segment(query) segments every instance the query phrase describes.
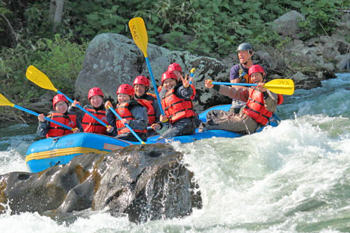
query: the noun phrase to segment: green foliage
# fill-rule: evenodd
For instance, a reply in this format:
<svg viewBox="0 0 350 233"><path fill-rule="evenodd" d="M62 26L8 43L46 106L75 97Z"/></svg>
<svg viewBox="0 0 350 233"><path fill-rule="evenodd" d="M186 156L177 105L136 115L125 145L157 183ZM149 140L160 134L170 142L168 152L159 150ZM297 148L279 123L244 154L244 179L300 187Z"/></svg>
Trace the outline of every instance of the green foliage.
<svg viewBox="0 0 350 233"><path fill-rule="evenodd" d="M71 94L74 89L74 83L77 76L81 69L85 51L87 47L87 42L80 45L70 42L68 38L63 38L57 34L53 40L49 39L40 39L34 44L28 44L22 45L18 44L16 48L3 48L0 52L0 90L15 99L17 104L26 104L30 102L32 97L38 97L46 91L25 79L26 68L30 65L34 65L44 72L48 76L55 86L63 92Z"/></svg>
<svg viewBox="0 0 350 233"><path fill-rule="evenodd" d="M74 93L74 87L75 81L82 67L85 51L87 47L87 42L80 45L75 44L57 34L53 40L47 39L43 39L38 42L38 50L35 61L33 61L33 64L46 74L52 81L56 88L70 94Z"/></svg>
<svg viewBox="0 0 350 233"><path fill-rule="evenodd" d="M341 1L335 0L307 0L303 3L304 5L300 8L302 14L306 16L306 20L299 25L305 29L306 33L302 34L303 38L307 39L315 36L324 34L329 35L334 30L341 15L341 12L337 10L339 7L339 2Z"/></svg>
<svg viewBox="0 0 350 233"><path fill-rule="evenodd" d="M28 99L32 96L37 92L33 86L34 85L28 85L28 82L25 78L25 70L28 65L32 55L29 52L28 48L18 44L16 48L2 48L0 55L0 87L1 91L16 100L17 103L28 103Z"/></svg>
<svg viewBox="0 0 350 233"><path fill-rule="evenodd" d="M313 36L330 34L335 27L338 20L342 13L337 9L345 9L350 6L349 1L339 0L293 0L289 1L273 0L162 0L88 0L79 0L71 1L65 0L64 7L63 20L57 32L63 35L68 33L72 35L71 40L80 43L85 40L91 40L95 35L105 32L114 32L129 36L128 21L135 16L144 17L149 37L149 42L164 46L170 49L183 50L188 50L194 53L218 57L228 55L239 44L246 41L256 44L264 43L274 46L284 41L270 27L271 22L290 10L296 10L305 16L306 20L300 24L308 32L300 35L303 40ZM46 38L53 39L54 34L51 33L51 26L48 20L49 1L33 1L25 11L26 26L20 31L27 38Z"/></svg>
<svg viewBox="0 0 350 233"><path fill-rule="evenodd" d="M51 25L48 19L49 15L49 1L43 2L38 1L40 2L36 3L35 3L25 10L24 15L26 19L25 23L26 23L25 27L21 29L22 33L26 36L22 39L35 38L45 38L52 37L53 35L51 31Z"/></svg>

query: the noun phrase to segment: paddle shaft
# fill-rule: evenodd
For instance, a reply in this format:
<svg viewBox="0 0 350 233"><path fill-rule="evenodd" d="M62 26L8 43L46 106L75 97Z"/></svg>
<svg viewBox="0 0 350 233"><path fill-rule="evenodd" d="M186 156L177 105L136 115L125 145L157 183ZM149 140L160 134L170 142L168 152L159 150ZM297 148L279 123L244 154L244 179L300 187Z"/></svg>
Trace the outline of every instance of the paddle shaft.
<svg viewBox="0 0 350 233"><path fill-rule="evenodd" d="M145 144L141 138L137 134L130 126L129 124L125 123L125 125L136 138L143 144ZM118 119L120 120L124 119L111 107L109 109L113 112Z"/></svg>
<svg viewBox="0 0 350 233"><path fill-rule="evenodd" d="M82 107L78 104L76 106L81 110L83 111L90 116L100 123L102 125L106 127L107 127L107 124L102 121L95 116L93 115L88 111ZM57 93L64 95L67 99L69 101L72 103L75 102L63 93L61 91L57 90Z"/></svg>
<svg viewBox="0 0 350 233"><path fill-rule="evenodd" d="M243 83L238 83L222 82L212 82L212 84L217 85L231 85L246 86L257 86L257 84Z"/></svg>
<svg viewBox="0 0 350 233"><path fill-rule="evenodd" d="M164 115L165 115L164 111L161 104L160 98L157 87L153 74L150 63L148 57L145 56L146 63L150 74L151 80L155 91L156 97L157 95L157 100L160 110L161 114Z"/></svg>
<svg viewBox="0 0 350 233"><path fill-rule="evenodd" d="M18 109L26 112L36 116L37 116L41 115L37 113L28 109L22 107L17 105L14 105L14 107ZM72 130L73 132L73 128L68 126L56 121L51 119L47 117L45 117L46 120L52 122L65 128L69 130Z"/></svg>

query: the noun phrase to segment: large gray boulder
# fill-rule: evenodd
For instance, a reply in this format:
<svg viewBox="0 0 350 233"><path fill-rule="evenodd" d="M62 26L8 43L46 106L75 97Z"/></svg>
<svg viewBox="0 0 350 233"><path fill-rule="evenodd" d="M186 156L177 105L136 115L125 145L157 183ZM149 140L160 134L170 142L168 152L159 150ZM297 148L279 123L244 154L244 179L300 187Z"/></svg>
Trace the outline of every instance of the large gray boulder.
<svg viewBox="0 0 350 233"><path fill-rule="evenodd" d="M75 97L81 101L86 100L88 90L95 86L101 87L106 96L116 101L116 91L119 85L124 83L131 84L136 76L142 75L150 77L150 75L143 54L135 44L133 40L118 34L107 33L96 36L90 43L86 53L82 71L80 72L75 85ZM175 62L181 65L187 75L192 68L196 68L194 76L196 84L198 105L196 105L196 109L200 111L209 106L212 105L211 101L212 94L204 86L204 80L211 77L219 81L228 81L229 68L216 59L207 57L195 56L187 52L173 51L148 43L148 56L157 85L160 85L161 74L166 71L169 64ZM224 102L225 98L221 96L215 100Z"/></svg>
<svg viewBox="0 0 350 233"><path fill-rule="evenodd" d="M304 16L298 12L294 10L291 11L286 13L277 19L273 21L273 29L283 36L290 36L294 38L297 38L297 33L301 32L300 31L300 27L298 26L298 22L306 20Z"/></svg>
<svg viewBox="0 0 350 233"><path fill-rule="evenodd" d="M88 154L77 156L68 164L53 167L38 173L14 172L0 176L0 213L6 211L4 207L10 208L13 215L24 212L35 212L57 219L70 219L72 213L76 216L88 209L95 211L107 211L117 217L127 214L130 220L134 222L140 222L151 220L182 217L191 214L193 207L201 208L202 204L198 185L194 182L193 175L181 162L183 155L175 150L168 144L130 146L106 155Z"/></svg>

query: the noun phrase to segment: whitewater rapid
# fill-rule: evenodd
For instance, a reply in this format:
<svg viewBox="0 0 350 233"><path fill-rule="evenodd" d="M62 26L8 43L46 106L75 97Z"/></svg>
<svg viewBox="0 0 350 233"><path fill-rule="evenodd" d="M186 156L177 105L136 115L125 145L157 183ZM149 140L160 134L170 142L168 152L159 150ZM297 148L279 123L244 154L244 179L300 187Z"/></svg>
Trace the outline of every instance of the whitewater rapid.
<svg viewBox="0 0 350 233"><path fill-rule="evenodd" d="M279 109L278 116L283 120L277 128L267 127L263 132L234 139L220 138L208 139L186 144L173 143L174 147L185 154L184 162L189 169L194 172L203 200L203 209L195 209L192 215L184 218L153 221L138 225L130 222L126 217L115 218L106 213L87 210L85 216L70 222L58 222L34 213L25 213L18 215L11 215L11 209L0 216L1 232L112 232L313 232L333 232L350 231L350 78L350 74L339 74L338 78L321 82L323 87L307 90L297 90L293 96L285 98L285 102ZM0 174L18 171L27 171L25 164L25 152L29 145L38 138L34 135L36 126L16 125L0 130Z"/></svg>

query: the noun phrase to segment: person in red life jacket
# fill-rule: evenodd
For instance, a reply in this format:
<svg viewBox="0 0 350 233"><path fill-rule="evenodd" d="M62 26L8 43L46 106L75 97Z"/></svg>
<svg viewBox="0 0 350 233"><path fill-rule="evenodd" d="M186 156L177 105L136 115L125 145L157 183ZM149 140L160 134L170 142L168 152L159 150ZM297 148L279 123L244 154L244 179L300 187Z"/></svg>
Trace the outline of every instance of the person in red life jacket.
<svg viewBox="0 0 350 233"><path fill-rule="evenodd" d="M172 71L176 76L179 81L183 75L182 67L177 63L173 63L169 65L167 71ZM194 81L192 77L190 77L189 80L193 85L194 83ZM196 93L195 88L194 89L194 93L193 97L195 97Z"/></svg>
<svg viewBox="0 0 350 233"><path fill-rule="evenodd" d="M265 70L259 65L252 65L249 69L248 73L253 83L257 83L257 87L244 88L240 88L236 86L229 87L221 85L219 86L214 86L211 79L205 80L205 86L208 88L213 88L221 94L243 101L247 103L242 112L237 114L220 110L213 110L208 112L207 117L207 123L201 123L199 130L200 131L212 130L217 129L230 131L245 134L249 134L255 132L258 128L258 127L266 125L279 104L282 104L283 100L283 96L272 92L263 87L265 79Z"/></svg>
<svg viewBox="0 0 350 233"><path fill-rule="evenodd" d="M183 75L183 71L181 66L177 63L172 63L168 66L167 71L172 71L176 76L179 81ZM194 81L192 77L189 78L191 79L189 79L191 83L194 83ZM162 86L159 86L158 88L158 92L160 92L162 88ZM195 94L194 92L194 98L195 96L196 92Z"/></svg>
<svg viewBox="0 0 350 233"><path fill-rule="evenodd" d="M97 87L92 87L88 92L88 99L91 105L87 105L83 107L93 115L108 125L106 114L106 110L104 106L104 94L101 89ZM75 100L70 109L70 111L74 112L78 115L81 120L82 127L85 133L86 132L102 134L108 134L105 126L102 125L92 117L88 114L82 111L75 107L76 104L80 104L79 102ZM108 126L106 127L111 127L112 126Z"/></svg>
<svg viewBox="0 0 350 233"><path fill-rule="evenodd" d="M167 130L158 138L160 139L177 136L194 134L196 126L195 121L196 113L194 112L193 105L191 99L194 93L193 86L189 84L189 80L187 78L187 74L185 78L181 77L181 81L179 81L175 74L171 71L167 71L163 73L161 81L162 85L162 88L159 95L161 99L162 106L166 115L167 116L161 115L160 118L161 122L156 123L151 126L154 130L159 130L166 124L162 123L168 119Z"/></svg>
<svg viewBox="0 0 350 233"><path fill-rule="evenodd" d="M147 108L148 122L148 126L150 126L154 123L159 121L160 114L160 110L156 96L156 95L148 93L146 92L148 91L150 86L150 82L148 78L144 76L137 76L134 81L133 84L135 94L134 98L142 105ZM152 129L148 129L148 136L152 136L158 133Z"/></svg>
<svg viewBox="0 0 350 233"><path fill-rule="evenodd" d="M176 76L179 81L183 75L182 67L177 63L173 63L169 65L167 71L172 71Z"/></svg>
<svg viewBox="0 0 350 233"><path fill-rule="evenodd" d="M119 120L109 108L113 107L110 101L105 102L105 106L107 109L107 120L109 125L113 126L113 129L107 129L108 132L114 134L112 135L117 135L116 138L131 141L139 141L130 131L125 125L127 123L138 135L143 141L147 141L147 123L148 125L147 109L134 99L135 94L134 89L131 85L127 84L123 84L118 87L116 94L117 94L118 103L115 110L123 119Z"/></svg>
<svg viewBox="0 0 350 233"><path fill-rule="evenodd" d="M60 126L54 123L45 120L44 114L40 114L38 117L39 123L37 131L37 134L42 137L56 137L61 136L72 133L76 133L82 131L81 125L76 114L68 111L68 101L65 96L61 94L57 94L53 99L53 107L54 111L50 112L47 117L70 127L74 129L73 131Z"/></svg>
<svg viewBox="0 0 350 233"><path fill-rule="evenodd" d="M169 65L167 71L171 71L176 75L177 79L177 80L181 80L181 77L183 77L183 73L182 68L178 63L173 63ZM194 81L192 77L190 77L189 80L191 84L190 84L192 88L193 92L193 94L191 98L194 104L196 100L196 90L194 85ZM195 118L196 127L198 127L201 122L199 118L198 117L198 113ZM161 90L160 88L159 92Z"/></svg>
<svg viewBox="0 0 350 233"><path fill-rule="evenodd" d="M236 51L238 55L239 62L240 63L233 66L230 71L230 82L233 83L252 83L251 79L249 77L248 72L249 68L253 65L252 56L254 55L254 51L252 45L249 43L243 43L238 46L238 47ZM239 113L244 105L247 104L244 102L239 100L233 99L232 104L230 111L235 113ZM245 86L241 86L239 87L246 88Z"/></svg>

